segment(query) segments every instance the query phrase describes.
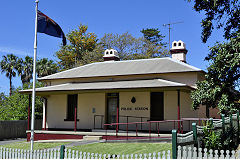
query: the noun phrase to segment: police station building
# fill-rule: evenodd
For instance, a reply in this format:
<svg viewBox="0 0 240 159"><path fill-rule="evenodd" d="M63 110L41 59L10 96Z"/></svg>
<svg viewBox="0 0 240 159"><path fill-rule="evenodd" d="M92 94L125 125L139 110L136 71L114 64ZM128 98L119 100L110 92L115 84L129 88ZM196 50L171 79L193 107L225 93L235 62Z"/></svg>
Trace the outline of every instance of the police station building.
<svg viewBox="0 0 240 159"><path fill-rule="evenodd" d="M192 102L190 95L191 91L196 88L196 82L200 80L204 80L204 71L191 65L187 64L186 57L187 51L184 42L180 41L173 41L171 52L172 57L146 59L119 61L118 52L113 49L109 49L104 52L104 62L96 62L54 74L38 79L40 81L46 83L46 87L36 88L36 94L44 98L43 113L43 130L88 130L90 131L94 129L101 128L107 123L118 123L151 121L174 120L185 118L195 118L206 117L206 109L193 110L191 106ZM27 94L31 94L31 90L22 90L21 93ZM210 115L215 113L210 111Z"/></svg>

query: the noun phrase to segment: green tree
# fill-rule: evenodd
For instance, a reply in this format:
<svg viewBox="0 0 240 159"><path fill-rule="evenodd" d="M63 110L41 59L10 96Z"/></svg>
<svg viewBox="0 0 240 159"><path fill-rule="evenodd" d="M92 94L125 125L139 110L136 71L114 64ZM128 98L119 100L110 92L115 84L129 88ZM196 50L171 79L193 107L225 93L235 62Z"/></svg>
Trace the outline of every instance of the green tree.
<svg viewBox="0 0 240 159"><path fill-rule="evenodd" d="M26 83L21 87L20 87L13 91L11 96L5 96L0 104L0 120L26 120L28 116L28 109L29 101L28 99L29 97L30 96L21 94L17 91L24 89L28 89L32 88L32 83ZM35 111L35 115L36 119L42 119L42 101L41 97L37 96L36 95ZM38 82L36 82L36 87L40 87L44 85L43 84Z"/></svg>
<svg viewBox="0 0 240 159"><path fill-rule="evenodd" d="M114 34L112 33L106 34L100 39L100 43L104 48L105 49L110 49L112 48L117 50L120 58L122 60L127 60L142 59L146 58L163 57L167 55L167 51L166 50L161 44L157 44L150 41L142 37L138 38L136 38L132 35L130 33L126 32L127 33L119 34Z"/></svg>
<svg viewBox="0 0 240 159"><path fill-rule="evenodd" d="M232 111L237 108L239 108L239 103L235 102L240 99L240 93L236 89L240 88L239 82L240 74L240 35L236 38L232 38L229 42L222 43L217 43L214 47L210 48L210 54L205 58L210 62L210 66L208 67L208 71L206 75L206 80L197 83L197 89L192 92L191 96L193 100L193 108L198 108L200 104L206 105L207 107L211 107L213 108L218 107L221 112L227 112Z"/></svg>
<svg viewBox="0 0 240 159"><path fill-rule="evenodd" d="M2 74L3 73L5 73L6 77L9 78L10 84L10 90L9 94L11 97L12 91L12 78L16 76L17 65L18 57L16 57L16 56L12 54L8 54L6 57L4 54L3 59L0 63L1 69Z"/></svg>
<svg viewBox="0 0 240 159"><path fill-rule="evenodd" d="M166 43L163 42L163 39L165 36L159 33L161 32L157 29L159 28L146 28L148 29L143 29L142 28L141 33L143 33L144 38L150 42L155 44L156 45L166 46Z"/></svg>
<svg viewBox="0 0 240 159"><path fill-rule="evenodd" d="M48 58L44 58L40 59L38 62L37 60L36 70L38 77L42 77L56 73L58 71L58 67L56 63L55 64L53 60L48 60Z"/></svg>
<svg viewBox="0 0 240 159"><path fill-rule="evenodd" d="M90 51L93 55L95 49L97 45L97 36L93 33L87 33L88 26L84 25L81 24L78 28L72 31L66 35L67 39L68 39L70 44L63 46L61 46L60 50L56 52L56 54L57 58L61 61L59 61L60 66L64 69L67 69L86 64L92 60L87 58L89 56L87 55Z"/></svg>
<svg viewBox="0 0 240 159"><path fill-rule="evenodd" d="M206 43L207 40L211 35L213 29L215 28L220 29L220 28L224 28L224 36L227 40L228 39L235 37L240 33L240 19L239 21L240 13L240 1L238 0L194 0L194 10L198 12L204 12L205 14L205 18L203 19L201 24L203 29L202 32L202 41ZM188 0L189 2L193 0Z"/></svg>
<svg viewBox="0 0 240 159"><path fill-rule="evenodd" d="M18 74L21 78L22 84L28 83L30 82L32 78L33 68L33 58L28 56L27 56L26 55L25 60L23 60L20 58L17 63L17 66Z"/></svg>
<svg viewBox="0 0 240 159"><path fill-rule="evenodd" d="M110 33L104 34L104 35L100 40L100 44L102 44L105 50L106 49L110 49L112 48L118 51L118 54L121 60L127 60L132 51L134 52L133 47L134 43L137 43L136 38L135 38L130 34L127 31L126 33L120 34L115 33L117 34Z"/></svg>
<svg viewBox="0 0 240 159"><path fill-rule="evenodd" d="M5 95L2 91L0 94L0 105L1 105L5 98Z"/></svg>

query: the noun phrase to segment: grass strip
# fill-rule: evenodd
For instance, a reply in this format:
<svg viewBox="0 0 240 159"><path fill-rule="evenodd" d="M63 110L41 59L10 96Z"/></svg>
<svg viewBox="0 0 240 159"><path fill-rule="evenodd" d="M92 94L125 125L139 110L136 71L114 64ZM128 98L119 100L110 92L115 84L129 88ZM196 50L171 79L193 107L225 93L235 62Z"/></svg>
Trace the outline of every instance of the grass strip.
<svg viewBox="0 0 240 159"><path fill-rule="evenodd" d="M57 142L55 143L34 143L34 150L42 149L55 148L55 147L67 144L69 144L69 142ZM13 143L2 145L0 147L10 148L15 149L23 149L30 150L30 142L28 142L22 141L24 142L19 142Z"/></svg>
<svg viewBox="0 0 240 159"><path fill-rule="evenodd" d="M158 152L167 151L172 149L170 148L172 148L170 143L95 143L97 144L92 144L76 146L70 148L70 149L85 152L95 153L108 154L117 154L115 155L122 154L140 154Z"/></svg>

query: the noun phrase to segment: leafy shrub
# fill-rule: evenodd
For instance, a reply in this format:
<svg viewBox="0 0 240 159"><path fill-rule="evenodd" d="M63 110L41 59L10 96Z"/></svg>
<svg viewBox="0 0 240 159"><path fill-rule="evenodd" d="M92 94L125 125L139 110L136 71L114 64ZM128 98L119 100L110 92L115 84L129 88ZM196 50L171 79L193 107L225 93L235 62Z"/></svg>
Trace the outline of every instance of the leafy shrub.
<svg viewBox="0 0 240 159"><path fill-rule="evenodd" d="M225 132L221 132L220 136L221 142L221 148L224 150L236 150L238 146L237 139L238 135L237 137L237 128L236 128L232 126L228 127L225 130Z"/></svg>
<svg viewBox="0 0 240 159"><path fill-rule="evenodd" d="M202 148L213 149L213 150L218 149L221 147L221 143L220 134L214 131L213 129L213 125L208 122L207 122L203 129L202 144L201 146Z"/></svg>
<svg viewBox="0 0 240 159"><path fill-rule="evenodd" d="M238 139L237 133L237 129L233 126L226 127L224 133L221 129L221 131L218 131L214 130L213 125L208 122L207 122L203 129L203 134L200 147L209 149L218 150L236 150L237 146L238 148L237 137Z"/></svg>
<svg viewBox="0 0 240 159"><path fill-rule="evenodd" d="M24 84L24 86L22 87L20 87L13 91L11 96L6 96L2 94L2 96L0 102L0 120L26 120L28 117L28 113L29 97L28 95L24 95L19 93L19 90L32 88L31 87L31 84L27 83L29 84ZM42 102L43 104L41 97L37 96L36 95L35 108L35 118L38 119L42 119ZM41 86L42 84L38 82L36 86L37 87Z"/></svg>

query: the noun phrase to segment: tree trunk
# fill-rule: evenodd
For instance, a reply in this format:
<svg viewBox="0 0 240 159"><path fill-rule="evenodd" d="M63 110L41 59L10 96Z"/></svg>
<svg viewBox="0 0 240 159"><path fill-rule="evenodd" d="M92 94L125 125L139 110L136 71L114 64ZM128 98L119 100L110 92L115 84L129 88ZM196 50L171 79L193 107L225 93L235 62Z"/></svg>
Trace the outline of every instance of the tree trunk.
<svg viewBox="0 0 240 159"><path fill-rule="evenodd" d="M12 76L11 75L9 76L10 82L10 90L9 94L11 97L12 93Z"/></svg>

